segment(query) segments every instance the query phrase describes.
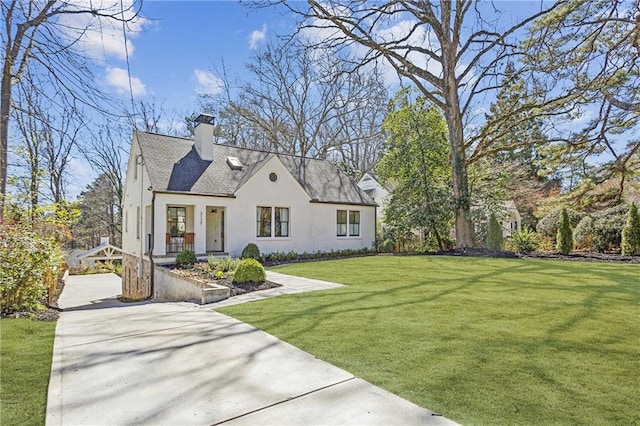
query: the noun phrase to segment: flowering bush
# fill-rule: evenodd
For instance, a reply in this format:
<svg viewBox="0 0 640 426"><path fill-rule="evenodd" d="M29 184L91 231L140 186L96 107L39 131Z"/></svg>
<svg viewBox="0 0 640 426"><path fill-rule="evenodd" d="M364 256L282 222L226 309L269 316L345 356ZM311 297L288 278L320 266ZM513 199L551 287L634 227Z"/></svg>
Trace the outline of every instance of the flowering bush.
<svg viewBox="0 0 640 426"><path fill-rule="evenodd" d="M34 310L45 300L50 282L56 279L58 268L62 261L62 251L58 243L51 238L43 237L18 225L8 225L0 223L0 311L2 315L21 310Z"/></svg>

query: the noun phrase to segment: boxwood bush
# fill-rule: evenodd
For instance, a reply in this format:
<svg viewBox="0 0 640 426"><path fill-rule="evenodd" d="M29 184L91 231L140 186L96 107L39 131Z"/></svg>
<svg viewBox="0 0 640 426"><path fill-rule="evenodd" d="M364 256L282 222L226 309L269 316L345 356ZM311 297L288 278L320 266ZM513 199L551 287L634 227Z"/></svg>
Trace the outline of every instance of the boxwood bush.
<svg viewBox="0 0 640 426"><path fill-rule="evenodd" d="M265 281L266 277L264 268L257 260L253 259L242 259L239 263L235 271L233 279L233 283L260 283Z"/></svg>
<svg viewBox="0 0 640 426"><path fill-rule="evenodd" d="M176 264L181 267L191 265L197 262L197 259L195 254L193 251L185 249L180 252L176 257Z"/></svg>
<svg viewBox="0 0 640 426"><path fill-rule="evenodd" d="M250 259L259 260L260 258L260 252L258 246L254 243L248 243L243 250L241 256L242 259Z"/></svg>

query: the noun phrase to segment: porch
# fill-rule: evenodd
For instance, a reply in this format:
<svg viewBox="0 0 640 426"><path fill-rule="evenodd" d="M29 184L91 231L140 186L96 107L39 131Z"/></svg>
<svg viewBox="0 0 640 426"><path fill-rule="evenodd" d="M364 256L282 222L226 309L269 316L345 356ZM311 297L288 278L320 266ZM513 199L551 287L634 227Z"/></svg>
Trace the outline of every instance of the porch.
<svg viewBox="0 0 640 426"><path fill-rule="evenodd" d="M165 248L164 255L168 257L172 257L184 250L190 250L201 256L214 255L224 253L225 249L225 208L217 206L208 206L204 209L196 209L195 205L168 205L166 207L166 223L164 231Z"/></svg>

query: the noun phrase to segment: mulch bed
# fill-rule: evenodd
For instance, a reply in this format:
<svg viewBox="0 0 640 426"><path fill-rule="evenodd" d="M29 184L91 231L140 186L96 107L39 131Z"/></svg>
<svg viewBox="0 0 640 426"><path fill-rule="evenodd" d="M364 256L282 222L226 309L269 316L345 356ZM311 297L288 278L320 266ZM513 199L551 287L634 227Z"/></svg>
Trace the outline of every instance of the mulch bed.
<svg viewBox="0 0 640 426"><path fill-rule="evenodd" d="M622 256L621 254L613 253L576 252L567 255L551 252L537 252L525 253L503 252L492 252L486 249L480 248L472 248L474 249L451 250L433 253L435 255L464 256L479 257L510 258L526 258L545 259L574 261L593 262L616 263L640 264L640 256Z"/></svg>
<svg viewBox="0 0 640 426"><path fill-rule="evenodd" d="M199 268L197 264L192 268L179 268L175 266L169 268L173 272L183 276L191 278L201 282L217 284L225 286L230 288L230 295L231 297L251 292L281 287L282 285L266 280L261 283L247 283L241 284L232 282L232 276L226 276L223 278L216 278L212 273Z"/></svg>

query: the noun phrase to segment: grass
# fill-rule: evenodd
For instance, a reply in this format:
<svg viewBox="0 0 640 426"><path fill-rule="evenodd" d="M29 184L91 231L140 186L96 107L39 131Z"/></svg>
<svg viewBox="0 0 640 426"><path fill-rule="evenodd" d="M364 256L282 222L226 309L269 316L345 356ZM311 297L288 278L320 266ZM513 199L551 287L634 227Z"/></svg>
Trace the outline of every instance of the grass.
<svg viewBox="0 0 640 426"><path fill-rule="evenodd" d="M278 272L344 283L346 288L274 298L220 309L223 313L237 317L357 376L463 424L640 424L640 266L633 265L518 259L498 259L436 256L410 257L379 256L342 260L288 265L276 268Z"/></svg>
<svg viewBox="0 0 640 426"><path fill-rule="evenodd" d="M47 390L50 374L56 322L45 322L26 319L0 319L0 425L45 425Z"/></svg>

